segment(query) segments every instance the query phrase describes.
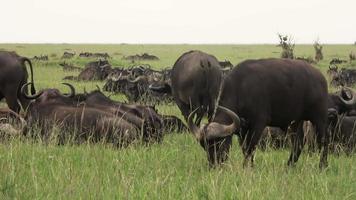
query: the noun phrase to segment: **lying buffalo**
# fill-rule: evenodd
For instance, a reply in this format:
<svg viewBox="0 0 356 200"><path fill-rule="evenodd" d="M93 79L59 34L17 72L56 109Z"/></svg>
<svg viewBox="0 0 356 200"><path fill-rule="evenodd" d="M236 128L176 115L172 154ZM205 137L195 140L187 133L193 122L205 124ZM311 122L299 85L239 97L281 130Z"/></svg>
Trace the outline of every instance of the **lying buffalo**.
<svg viewBox="0 0 356 200"><path fill-rule="evenodd" d="M144 53L140 55L139 54L127 56L122 59L134 61L139 60L159 60L159 58L157 56L148 54L149 53Z"/></svg>
<svg viewBox="0 0 356 200"><path fill-rule="evenodd" d="M182 132L187 130L187 129L183 122L178 118L174 116L164 115L158 114L157 110L154 107L136 104L130 104L114 101L107 97L99 90L96 90L89 93L79 94L74 97L78 103L84 103L88 106L99 108L108 112L117 113L121 112L125 114L123 117L125 118L133 115L146 121L147 122L147 126L151 126L147 134L148 134L147 138L154 138L159 141L162 139L162 133L169 133L174 131L178 132Z"/></svg>
<svg viewBox="0 0 356 200"><path fill-rule="evenodd" d="M14 52L0 51L0 100L5 98L7 104L10 109L16 112L19 112L21 108L20 104L18 103L18 99L23 107L27 107L28 101L20 95L20 90L22 86L26 83L28 78L28 74L25 63L27 62L30 67L31 77L30 79L33 83L33 71L31 62L28 58L20 56ZM31 94L37 93L36 92L33 84L31 87ZM25 92L27 95L27 88Z"/></svg>
<svg viewBox="0 0 356 200"><path fill-rule="evenodd" d="M189 51L180 56L173 66L171 74L172 94L175 101L186 120L190 112L198 107L195 123L199 124L204 114L207 112L210 120L212 119L217 103L222 80L222 72L218 60L213 56L200 51Z"/></svg>
<svg viewBox="0 0 356 200"><path fill-rule="evenodd" d="M108 61L104 60L100 60L98 61L91 62L87 64L86 64L85 68L80 72L78 76L68 76L63 79L65 80L76 80L83 81L100 80L104 80L109 74L112 69L111 66Z"/></svg>
<svg viewBox="0 0 356 200"><path fill-rule="evenodd" d="M355 150L356 146L356 116L348 116L344 114L340 115L338 113L336 109L330 109L328 110L329 115L328 115L330 123L330 129L332 137L332 142L334 147L337 146L341 147L347 154L351 154Z"/></svg>
<svg viewBox="0 0 356 200"><path fill-rule="evenodd" d="M160 142L163 138L162 131L162 120L154 108L149 106L137 105L123 103L114 101L107 97L99 90L96 90L89 93L87 93L74 97L74 98L78 103L110 113L122 118L139 127L143 127L143 139L145 142L156 141Z"/></svg>
<svg viewBox="0 0 356 200"><path fill-rule="evenodd" d="M328 98L327 83L323 75L316 69L306 62L302 61L287 59L262 59L258 60L248 60L241 63L230 72L226 77L224 81L224 85L219 105L228 108L224 110L218 109L214 119L200 128L196 127L189 116L188 125L201 145L207 152L209 163L213 165L219 163L223 162L227 159L232 140L232 134L238 134L244 157L244 167L250 161L253 166L254 152L264 129L267 126L280 127L284 132L293 122L292 130L297 132L292 137L292 150L288 161L288 165L292 165L297 162L304 144L303 121L309 120L315 126L318 144L323 148L320 159L320 167L327 166L328 147L329 141L328 135L326 134ZM245 119L247 125L239 127L239 117Z"/></svg>
<svg viewBox="0 0 356 200"><path fill-rule="evenodd" d="M75 56L75 52L69 52L65 51L62 56L61 58L64 59L70 59L74 57Z"/></svg>
<svg viewBox="0 0 356 200"><path fill-rule="evenodd" d="M58 127L60 132L59 137L60 144L69 138L80 142L89 140L94 142L105 141L112 143L116 146L125 146L135 140L141 138L141 128L146 126L144 120L142 126L137 126L131 121L127 120L121 115L114 114L106 111L103 107L94 107L83 104L77 104L77 102L73 100L75 93L74 87L66 83L70 88L72 92L68 95L63 95L56 89L45 89L34 95L30 95L22 94L28 99L34 100L29 107L26 117L26 119L31 129L36 127L36 124L41 130L41 136L46 140L51 137L51 133L54 127ZM23 91L27 84L22 87Z"/></svg>
<svg viewBox="0 0 356 200"><path fill-rule="evenodd" d="M160 85L170 84L170 76L167 74L171 71L169 69L165 69L161 71L154 70L148 65L141 65L128 68L114 68L110 73L107 78L106 84L104 86L104 91L107 91L124 94L130 102L143 102L147 104L155 104L165 102L172 102L172 96L170 90L170 85L168 91L156 90L151 90L152 86L163 87Z"/></svg>

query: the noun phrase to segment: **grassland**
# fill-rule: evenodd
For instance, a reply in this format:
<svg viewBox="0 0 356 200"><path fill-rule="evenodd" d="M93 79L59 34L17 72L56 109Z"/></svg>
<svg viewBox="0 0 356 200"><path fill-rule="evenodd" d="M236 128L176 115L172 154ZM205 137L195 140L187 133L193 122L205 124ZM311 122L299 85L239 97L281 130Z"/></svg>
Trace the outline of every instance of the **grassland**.
<svg viewBox="0 0 356 200"><path fill-rule="evenodd" d="M303 153L296 167L292 168L286 167L286 161L289 155L289 150L277 150L257 151L255 168L242 169L242 154L235 137L229 161L224 165L215 169L208 169L205 153L189 134L173 134L165 136L163 144L156 144L149 147L134 145L126 149L118 150L103 144L62 145L43 144L39 141L18 137L0 143L0 199L356 199L356 156L331 155L329 159L329 168L320 172L318 166L319 155ZM213 54L220 60L228 59L234 64L249 58L279 57L280 49L273 45L106 45L33 44L0 44L0 49L13 50L22 55L30 57L47 53L50 57L48 62L34 62L35 82L37 89L53 87L67 90L60 83L65 75L75 75L75 72L64 73L59 65L61 55L67 50L74 51L78 53L86 51L95 52L108 52L113 58L109 61L115 66L131 66L130 62L122 60L122 56L146 52L158 56L161 60L145 62L157 69L172 66L175 61L183 52L193 49L198 49ZM315 66L325 73L330 59L336 56L346 60L350 51L356 52L356 46L348 45L325 45L324 50L325 59ZM104 82L71 82L78 91L94 89L96 84L103 86ZM314 52L312 45L297 45L295 51L296 56L312 56ZM180 116L179 110L174 105L161 105L158 110L162 113ZM91 59L76 58L67 61L82 66ZM112 95L113 99L122 100L124 96ZM354 62L344 66L355 66Z"/></svg>

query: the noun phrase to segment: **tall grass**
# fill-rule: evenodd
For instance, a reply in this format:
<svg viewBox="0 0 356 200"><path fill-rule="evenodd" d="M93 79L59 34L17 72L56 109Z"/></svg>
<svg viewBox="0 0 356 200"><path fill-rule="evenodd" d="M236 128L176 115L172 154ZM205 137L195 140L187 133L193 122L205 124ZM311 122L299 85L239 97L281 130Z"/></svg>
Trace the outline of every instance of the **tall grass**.
<svg viewBox="0 0 356 200"><path fill-rule="evenodd" d="M17 136L0 144L0 199L356 199L356 156L334 155L329 156L329 167L323 171L318 169L319 157L318 153L309 155L304 152L296 166L292 168L285 166L290 150L276 150L256 151L255 168L242 168L242 154L235 137L229 159L221 168L209 169L204 151L189 133L181 134L173 133L165 136L163 143L148 146L132 145L124 149L117 149L105 144L68 144L59 146L54 143L45 143L40 140ZM29 57L42 54L53 55L48 62L34 62L35 82L37 89L46 88L58 88L65 93L67 90L66 86L60 84L64 76L77 74L79 72L63 72L58 64L65 49L72 49L78 53L82 51L107 52L114 57L110 61L115 66L128 66L132 64L121 59L122 56L146 52L158 56L161 60L144 62L158 69L173 65L175 61L183 52L193 49L199 49L215 55L222 60L227 59L235 64L247 58L280 57L279 47L271 45L70 45L66 44L46 45L1 44L0 49L15 50L20 54ZM331 58L336 57L347 59L348 54L356 46L340 45L324 45L325 60L317 65L324 73ZM96 88L96 85L102 86L105 82L80 82L70 81L80 93L85 86L88 91ZM297 56L312 56L314 52L312 45L297 45L295 51ZM157 105L160 113L181 116L177 107L173 105ZM91 60L76 57L68 61L80 66ZM110 97L117 100L124 100L123 95L114 95Z"/></svg>

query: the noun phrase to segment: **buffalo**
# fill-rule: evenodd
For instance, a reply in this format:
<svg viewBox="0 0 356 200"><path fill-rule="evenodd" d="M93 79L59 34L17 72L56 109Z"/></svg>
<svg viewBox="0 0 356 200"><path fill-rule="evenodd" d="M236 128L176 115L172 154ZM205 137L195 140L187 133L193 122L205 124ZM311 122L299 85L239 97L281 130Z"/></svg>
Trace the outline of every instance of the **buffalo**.
<svg viewBox="0 0 356 200"><path fill-rule="evenodd" d="M330 123L329 125L332 137L333 146L335 147L335 146L339 145L348 155L352 153L355 149L356 145L356 116L348 116L344 114L340 115L339 115L337 110L332 108L328 110L328 115Z"/></svg>
<svg viewBox="0 0 356 200"><path fill-rule="evenodd" d="M128 104L114 101L107 97L99 90L96 90L89 93L85 93L81 95L74 96L73 99L78 103L80 103L89 107L99 109L106 112L113 114L139 127L143 126L143 139L145 142L156 141L160 142L162 139L162 121L161 117L153 107L148 106Z"/></svg>
<svg viewBox="0 0 356 200"><path fill-rule="evenodd" d="M172 94L175 101L187 121L188 116L191 111L197 108L195 123L199 124L203 116L207 112L209 120L211 120L215 111L217 102L218 102L219 91L221 87L222 79L222 72L218 60L212 55L199 51L189 51L180 56L173 66L171 74Z"/></svg>
<svg viewBox="0 0 356 200"><path fill-rule="evenodd" d="M80 72L78 76L68 76L63 79L65 80L77 80L81 81L100 80L104 80L109 74L112 69L111 66L108 61L104 60L98 60L100 61L95 61L87 63L84 69Z"/></svg>
<svg viewBox="0 0 356 200"><path fill-rule="evenodd" d="M22 107L28 107L28 100L22 97L20 93L21 87L26 83L28 78L28 74L25 63L29 64L31 75L30 79L33 83L33 74L32 63L28 58L20 56L14 52L0 51L0 100L5 98L7 104L10 109L18 113ZM31 95L36 93L34 85L32 83L31 88ZM25 93L28 92L26 88ZM18 99L21 104L18 103Z"/></svg>
<svg viewBox="0 0 356 200"><path fill-rule="evenodd" d="M144 53L140 55L139 54L127 56L122 59L134 61L137 60L159 60L159 58L157 56L148 54L149 53Z"/></svg>
<svg viewBox="0 0 356 200"><path fill-rule="evenodd" d="M237 65L226 77L224 81L224 85L219 104L227 109L218 109L214 119L207 124L201 126L200 130L193 122L190 116L188 122L189 127L201 145L207 152L209 164L213 166L223 162L227 159L232 140L232 134L238 134L244 157L244 167L250 162L253 167L254 153L255 149L266 126L271 126L278 127L285 131L291 125L292 130L297 132L292 135L292 150L288 161L288 165L294 165L298 160L304 144L303 121L310 121L315 126L318 144L322 150L319 166L322 168L327 166L327 162L329 138L326 132L327 120L328 92L327 83L323 75L316 69L309 64L303 61L287 59L262 59L258 60L247 60ZM238 127L239 117L244 119L247 122L245 126ZM236 124L231 125L227 128L225 124ZM226 110L230 110L227 116ZM236 117L233 113L237 113Z"/></svg>
<svg viewBox="0 0 356 200"><path fill-rule="evenodd" d="M71 94L65 95L61 94L58 89L48 89L42 90L37 94L31 95L27 95L23 92L26 86L32 83L27 83L22 88L22 93L25 98L33 100L33 101L30 105L25 119L26 119L31 128L38 126L41 130L41 135L46 141L52 136L50 134L54 127L59 127L60 132L59 139L60 144L63 144L68 138L68 133L73 133L73 135L69 135L69 138L80 142L89 140L94 142L103 141L112 142L115 146L122 147L141 137L141 126L138 126L125 119L122 115L116 115L100 107L87 106L86 104L78 104L73 98L75 95L75 90L73 86L67 83L63 83L71 88ZM142 127L145 127L145 122L143 121Z"/></svg>
<svg viewBox="0 0 356 200"><path fill-rule="evenodd" d="M107 82L104 86L104 91L107 91L126 94L125 95L130 102L143 102L152 104L156 103L167 102L172 102L172 96L170 90L170 78L169 74L171 69L165 69L161 71L154 70L148 65L141 65L139 66L134 66L127 69L121 68L114 68L110 73L107 78ZM167 90L163 91L162 89L155 90L156 87L161 88L163 84L163 87L167 86Z"/></svg>
<svg viewBox="0 0 356 200"><path fill-rule="evenodd" d="M75 52L69 52L65 51L62 56L61 58L64 59L70 59L74 57L75 56Z"/></svg>

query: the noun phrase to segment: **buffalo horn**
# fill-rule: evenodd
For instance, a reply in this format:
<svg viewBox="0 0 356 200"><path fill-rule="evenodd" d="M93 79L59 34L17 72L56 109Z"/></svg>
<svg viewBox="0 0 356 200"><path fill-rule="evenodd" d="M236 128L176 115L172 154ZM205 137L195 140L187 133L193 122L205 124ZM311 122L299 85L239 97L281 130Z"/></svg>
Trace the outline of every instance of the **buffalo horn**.
<svg viewBox="0 0 356 200"><path fill-rule="evenodd" d="M26 89L28 85L34 85L32 84L34 83L30 82L25 84L21 87L21 95L25 97L27 99L31 100L36 99L40 96L42 95L43 91L40 91L39 93L31 95L26 94L25 89Z"/></svg>
<svg viewBox="0 0 356 200"><path fill-rule="evenodd" d="M63 83L61 84L65 85L69 87L71 91L70 94L66 95L61 95L68 98L71 98L75 96L75 90L74 86L68 83Z"/></svg>
<svg viewBox="0 0 356 200"><path fill-rule="evenodd" d="M188 120L188 126L190 130L195 136L195 139L196 137L197 141L200 141L202 138L202 134L198 127L196 125L193 121L193 118L195 114L199 108L200 107L196 108L193 112L189 114L188 118L187 122Z"/></svg>
<svg viewBox="0 0 356 200"><path fill-rule="evenodd" d="M221 137L225 137L230 135L234 133L240 126L240 120L239 118L234 112L227 108L222 106L219 106L219 110L220 109L226 113L232 120L232 122L230 125L226 125L220 124L222 127L223 132L208 132L206 136L206 139L212 139ZM215 123L217 122L213 122L211 123Z"/></svg>
<svg viewBox="0 0 356 200"><path fill-rule="evenodd" d="M343 87L342 90L342 92L345 92L345 89L349 90L351 92L352 98L350 100L346 100L340 95L339 94L339 99L345 104L349 106L355 105L356 103L356 92L352 89L348 87Z"/></svg>

